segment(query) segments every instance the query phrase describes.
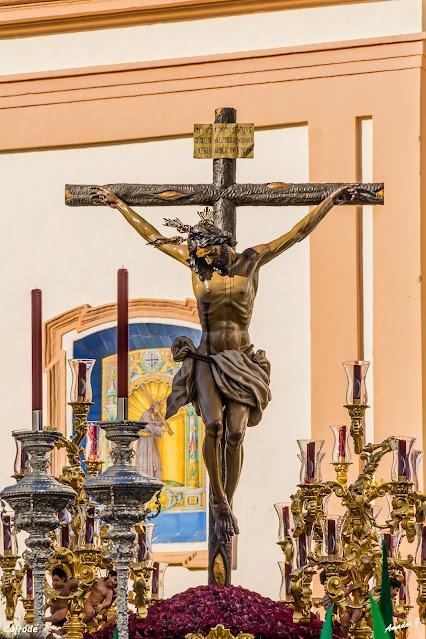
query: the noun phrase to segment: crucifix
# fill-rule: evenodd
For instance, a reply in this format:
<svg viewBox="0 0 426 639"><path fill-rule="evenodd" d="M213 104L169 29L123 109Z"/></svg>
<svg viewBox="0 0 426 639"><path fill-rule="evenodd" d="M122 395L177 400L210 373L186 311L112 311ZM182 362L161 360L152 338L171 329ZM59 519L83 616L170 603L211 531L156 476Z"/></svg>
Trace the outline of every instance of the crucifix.
<svg viewBox="0 0 426 639"><path fill-rule="evenodd" d="M111 184L103 186L66 185L66 205L73 206L106 205L116 209L148 243L192 270L192 283L202 330L201 342L197 347L186 337L177 338L172 347L174 360L184 362L173 380L172 391L168 399L166 419L175 414L180 407L192 402L197 412L203 419L206 430L203 453L210 480L209 582L228 586L231 581L231 539L240 530L231 505L242 467L242 445L247 426L253 426L259 423L263 411L270 399L270 367L264 351L255 351L248 333L261 267L310 234L334 205L383 204L383 184L291 184L283 182L272 182L264 184L236 184L236 159L253 157L253 125L236 123L236 110L229 108L216 109L215 124L194 125L194 157L213 158L213 184L153 185L129 184ZM271 241L248 248L238 254L235 249L236 206L297 206L315 205L308 215L282 236ZM166 237L130 207L135 206L177 206L201 205L207 208L200 212L200 221L193 227L176 219L166 219L165 224L177 229L179 236ZM188 234L185 243L182 234Z"/></svg>

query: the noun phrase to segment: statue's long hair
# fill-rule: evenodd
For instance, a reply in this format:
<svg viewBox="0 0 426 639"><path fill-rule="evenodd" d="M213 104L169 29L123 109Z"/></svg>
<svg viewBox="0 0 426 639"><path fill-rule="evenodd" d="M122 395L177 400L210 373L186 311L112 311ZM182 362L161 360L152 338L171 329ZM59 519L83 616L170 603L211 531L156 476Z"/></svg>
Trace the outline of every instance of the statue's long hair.
<svg viewBox="0 0 426 639"><path fill-rule="evenodd" d="M220 228L213 225L195 225L188 234L187 242L189 254L188 262L191 268L202 281L210 278L213 270L217 272L221 275L229 275L229 253L228 248L236 245L236 241L232 239L231 233L222 231ZM196 252L197 248L205 248L211 246L221 246L219 260L215 261L209 266L204 258L197 257Z"/></svg>
<svg viewBox="0 0 426 639"><path fill-rule="evenodd" d="M212 272L215 271L222 275L229 275L229 247L234 247L237 243L232 237L230 232L224 231L215 225L213 221L213 212L207 208L203 211L198 213L201 219L199 223L194 226L182 223L178 218L164 220L165 225L176 228L178 232L182 234L187 233L187 242L189 254L188 262L190 267L197 275L201 281L211 278ZM210 266L203 257L197 257L196 252L197 248L205 248L211 246L220 246L221 248L219 260L214 261ZM169 244L173 244L177 245L183 243L185 239L179 236L175 236L168 238L162 238L150 243L158 247Z"/></svg>

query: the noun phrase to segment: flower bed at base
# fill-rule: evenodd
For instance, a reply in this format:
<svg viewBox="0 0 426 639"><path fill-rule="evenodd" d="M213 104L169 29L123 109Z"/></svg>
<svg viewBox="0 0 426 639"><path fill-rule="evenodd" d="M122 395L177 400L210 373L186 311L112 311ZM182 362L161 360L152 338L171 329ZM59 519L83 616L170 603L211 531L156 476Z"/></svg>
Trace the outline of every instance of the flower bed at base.
<svg viewBox="0 0 426 639"><path fill-rule="evenodd" d="M199 586L189 589L170 598L150 606L147 618L139 621L135 615L129 616L129 629L130 639L184 639L187 633L202 631L205 635L216 625L221 624L235 635L242 631L255 635L256 639L313 639L319 637L322 625L313 614L309 625L295 624L292 619L292 611L290 607L240 587ZM111 625L92 634L86 634L84 639L111 639L115 627ZM339 636L336 632L335 637Z"/></svg>

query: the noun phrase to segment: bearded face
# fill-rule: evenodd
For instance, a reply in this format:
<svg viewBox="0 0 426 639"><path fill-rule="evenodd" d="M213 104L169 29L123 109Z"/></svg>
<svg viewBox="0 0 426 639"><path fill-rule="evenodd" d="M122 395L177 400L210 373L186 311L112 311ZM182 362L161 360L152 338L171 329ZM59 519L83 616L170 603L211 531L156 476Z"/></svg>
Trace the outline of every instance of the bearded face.
<svg viewBox="0 0 426 639"><path fill-rule="evenodd" d="M202 281L212 278L213 272L217 272L222 275L229 275L229 253L228 248L236 244L228 233L212 225L206 226L196 225L188 235L189 263L191 268Z"/></svg>

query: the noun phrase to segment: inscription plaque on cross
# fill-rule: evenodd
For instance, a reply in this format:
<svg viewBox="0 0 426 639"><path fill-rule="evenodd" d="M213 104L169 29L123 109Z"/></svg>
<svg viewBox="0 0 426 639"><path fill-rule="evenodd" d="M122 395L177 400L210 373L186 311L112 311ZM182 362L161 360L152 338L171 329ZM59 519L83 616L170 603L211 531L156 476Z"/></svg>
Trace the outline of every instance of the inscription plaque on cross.
<svg viewBox="0 0 426 639"><path fill-rule="evenodd" d="M231 538L240 531L232 509L232 500L239 477L242 463L242 443L247 425L256 425L270 398L269 383L269 364L263 351L254 352L248 332L256 291L259 268L308 235L334 205L383 204L384 184L295 184L279 181L262 184L236 184L236 159L253 157L253 124L236 124L236 111L230 107L216 110L215 124L197 124L194 128L194 157L214 159L212 184L110 184L100 187L89 185L67 185L65 197L68 206L108 205L119 210L140 235L163 252L193 269L192 279L202 330L201 342L197 348L186 338L177 338L173 346L175 361L183 361L182 367L173 380L173 389L169 397L166 418L185 403L194 402L206 426L204 456L210 479L209 582L227 586L231 580ZM240 254L235 251L236 208L246 206L316 206L291 231L270 242L247 249ZM213 206L214 223L205 217L193 227L172 219L170 225L188 234L187 244L181 246L180 237L171 242L130 206Z"/></svg>

